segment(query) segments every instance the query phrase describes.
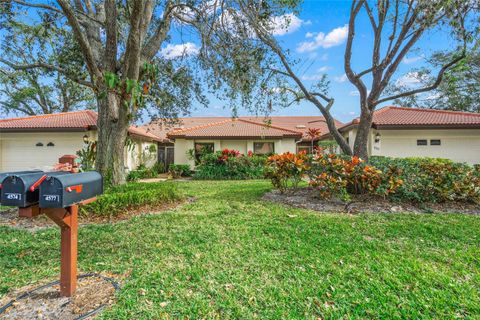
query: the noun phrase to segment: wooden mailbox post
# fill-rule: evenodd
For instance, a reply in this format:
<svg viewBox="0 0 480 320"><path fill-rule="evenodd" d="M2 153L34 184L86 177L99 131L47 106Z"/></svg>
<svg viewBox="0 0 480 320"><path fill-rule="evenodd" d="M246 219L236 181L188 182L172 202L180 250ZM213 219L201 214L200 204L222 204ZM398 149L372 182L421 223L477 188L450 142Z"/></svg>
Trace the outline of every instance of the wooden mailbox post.
<svg viewBox="0 0 480 320"><path fill-rule="evenodd" d="M13 194L16 201L23 201L22 205L28 197L29 201L37 200L34 202L29 202L27 206L19 205L19 216L30 218L44 214L59 226L61 230L61 260L60 283L60 292L61 296L69 297L73 295L76 289L77 283L77 253L78 231L78 210L80 205L84 205L92 202L96 200L96 195L101 194L103 189L101 177L98 173L90 173L69 174L69 172L59 173L51 173L35 172L36 181L27 189L22 185L24 193L8 193L4 189L8 189L8 183L2 190L2 200L4 197L4 190L7 196ZM70 170L75 168L74 157L63 157L59 162L68 164ZM52 181L48 181L47 175L52 175ZM82 179L85 177L90 179L90 181ZM71 161L72 162L65 162L65 158ZM26 176L18 176L20 179ZM47 190L45 194L43 188ZM71 170L74 172L79 170ZM67 181L71 181L70 185ZM44 188L41 187L45 184Z"/></svg>

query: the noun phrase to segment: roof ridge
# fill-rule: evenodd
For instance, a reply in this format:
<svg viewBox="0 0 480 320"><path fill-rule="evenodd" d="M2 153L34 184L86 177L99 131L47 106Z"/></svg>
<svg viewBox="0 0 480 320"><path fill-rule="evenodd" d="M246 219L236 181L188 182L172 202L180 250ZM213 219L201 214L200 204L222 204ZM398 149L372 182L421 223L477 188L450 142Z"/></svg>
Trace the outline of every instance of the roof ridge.
<svg viewBox="0 0 480 320"><path fill-rule="evenodd" d="M264 123L259 123L254 121L242 119L237 119L244 122L253 124L263 126L267 126L267 127L276 129L286 131L293 133L299 134L303 134L301 132L285 128L277 126L269 125L268 125Z"/></svg>
<svg viewBox="0 0 480 320"><path fill-rule="evenodd" d="M44 114L28 116L0 119L0 122L11 121L26 119L39 118L44 118L57 116L61 116L70 114L75 113L87 113L88 115L88 111L92 111L93 112L92 110L75 110L77 111L72 111L56 113Z"/></svg>
<svg viewBox="0 0 480 320"><path fill-rule="evenodd" d="M414 108L410 107L394 106L388 106L388 108L399 109L403 110L416 111L420 111L438 113L442 113L455 114L476 116L480 117L480 113L471 112L467 111L449 110L430 109L428 108ZM377 110L380 111L381 109Z"/></svg>

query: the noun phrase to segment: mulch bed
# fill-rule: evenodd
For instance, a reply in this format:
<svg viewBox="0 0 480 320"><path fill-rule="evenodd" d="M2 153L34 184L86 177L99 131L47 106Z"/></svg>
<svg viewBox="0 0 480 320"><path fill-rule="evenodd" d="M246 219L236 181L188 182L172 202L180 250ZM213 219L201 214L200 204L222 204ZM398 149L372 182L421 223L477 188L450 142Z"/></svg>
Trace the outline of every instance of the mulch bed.
<svg viewBox="0 0 480 320"><path fill-rule="evenodd" d="M265 194L262 199L265 200L284 204L300 208L323 212L358 213L403 213L407 212L412 213L454 213L473 214L480 215L480 206L475 204L454 202L442 203L424 203L420 204L401 202L392 202L381 197L376 197L360 195L353 195L351 201L347 202L335 198L327 200L319 198L317 191L311 188L302 188L295 190L290 190L283 195L277 190L272 191Z"/></svg>
<svg viewBox="0 0 480 320"><path fill-rule="evenodd" d="M105 307L112 304L115 298L115 288L110 281L98 276L79 278L78 280L76 293L71 297L60 297L59 285L50 286L33 292L25 298L15 301L4 313L0 314L0 318L5 319L19 320L28 319L57 319L68 320L75 319L104 305ZM0 307L13 299L24 293L39 287L39 285L25 287L19 289L5 297L0 301ZM95 316L95 314L88 318L90 319Z"/></svg>
<svg viewBox="0 0 480 320"><path fill-rule="evenodd" d="M126 209L123 213L112 216L113 217L89 215L79 215L79 224L82 225L92 224L113 223L126 220L136 216L148 214L158 214L175 208L185 203L193 202L195 198L188 198L185 200L163 204L159 206L145 206L133 209ZM56 227L54 222L44 215L40 215L33 218L18 217L18 209L14 208L11 208L0 212L0 226L7 226L15 228L34 232L45 228Z"/></svg>

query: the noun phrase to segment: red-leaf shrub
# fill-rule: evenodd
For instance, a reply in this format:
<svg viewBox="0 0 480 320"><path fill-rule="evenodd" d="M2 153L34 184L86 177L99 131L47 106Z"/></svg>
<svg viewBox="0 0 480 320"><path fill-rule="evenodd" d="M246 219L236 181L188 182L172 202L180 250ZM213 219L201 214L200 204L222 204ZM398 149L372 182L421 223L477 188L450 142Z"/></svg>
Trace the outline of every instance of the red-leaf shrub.
<svg viewBox="0 0 480 320"><path fill-rule="evenodd" d="M267 162L265 176L271 180L273 185L283 193L290 185L295 188L296 188L304 175L309 168L309 156L305 153L294 154L289 152L282 154L276 154L267 158Z"/></svg>

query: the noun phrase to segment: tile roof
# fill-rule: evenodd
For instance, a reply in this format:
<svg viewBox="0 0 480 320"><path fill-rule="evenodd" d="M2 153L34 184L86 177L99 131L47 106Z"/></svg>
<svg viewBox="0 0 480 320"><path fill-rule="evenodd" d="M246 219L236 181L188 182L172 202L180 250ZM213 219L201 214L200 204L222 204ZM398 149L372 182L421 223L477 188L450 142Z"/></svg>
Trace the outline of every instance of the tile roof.
<svg viewBox="0 0 480 320"><path fill-rule="evenodd" d="M269 124L273 126L295 131L303 133L304 135L309 128L316 128L320 129L321 133L327 133L328 129L324 119L322 116L277 116L265 117L243 116L236 119L251 121L260 124ZM230 117L189 117L187 118L179 118L177 122L167 121L154 121L142 127L150 132L167 141L168 142L167 133L179 128L184 129L233 119ZM342 126L342 122L336 121L337 126ZM309 141L308 137L304 136L302 140Z"/></svg>
<svg viewBox="0 0 480 320"><path fill-rule="evenodd" d="M188 128L173 130L166 135L171 138L241 138L254 138L263 137L267 138L282 137L295 137L299 138L303 135L301 132L262 123L237 118L233 119L228 119L216 122L213 122Z"/></svg>
<svg viewBox="0 0 480 320"><path fill-rule="evenodd" d="M392 128L409 128L413 127L430 128L456 128L480 127L480 114L476 113L427 109L411 108L405 107L387 106L374 112L372 127L385 128L389 127ZM340 128L344 130L358 123L358 117Z"/></svg>
<svg viewBox="0 0 480 320"><path fill-rule="evenodd" d="M77 131L96 130L97 116L96 112L89 110L50 114L14 118L0 119L0 132L11 131L19 132L26 131ZM130 126L129 130L129 134L142 138L146 138L156 141L162 141L159 137L151 133L140 127Z"/></svg>
<svg viewBox="0 0 480 320"><path fill-rule="evenodd" d="M84 110L82 111L78 111L52 114L48 114L16 118L0 119L0 129L37 129L41 128L46 129L88 129L96 126L97 116L96 112L88 110Z"/></svg>

